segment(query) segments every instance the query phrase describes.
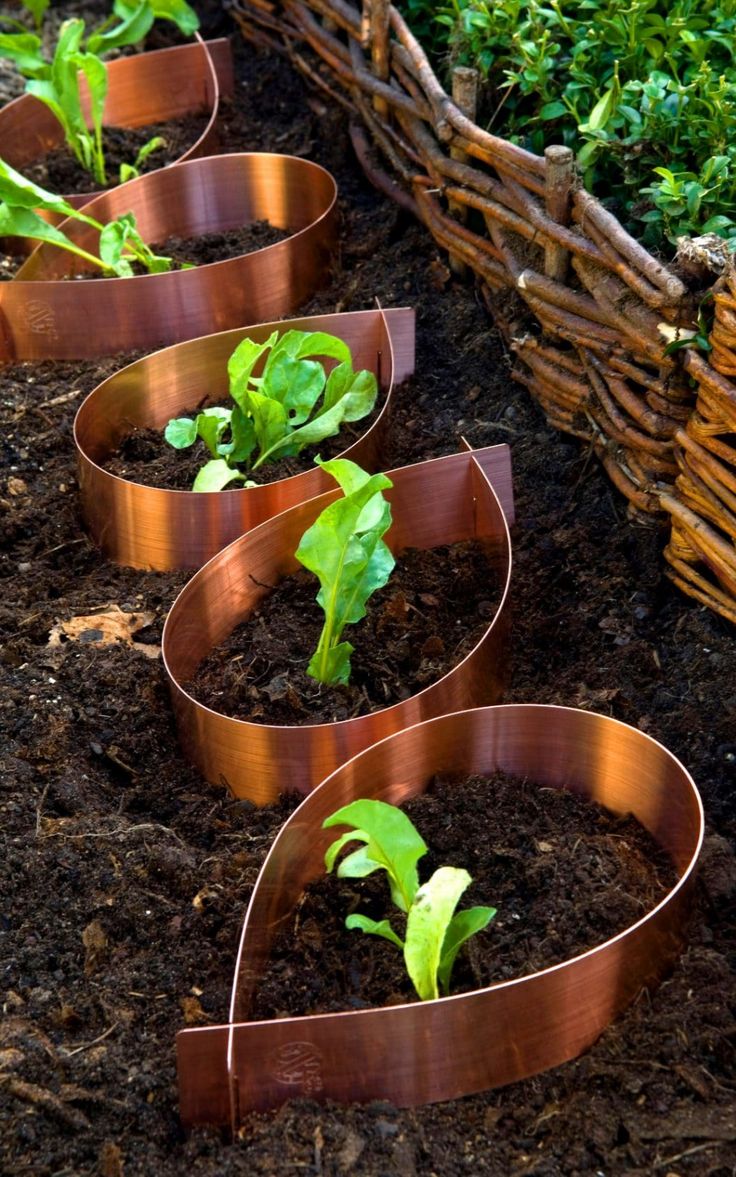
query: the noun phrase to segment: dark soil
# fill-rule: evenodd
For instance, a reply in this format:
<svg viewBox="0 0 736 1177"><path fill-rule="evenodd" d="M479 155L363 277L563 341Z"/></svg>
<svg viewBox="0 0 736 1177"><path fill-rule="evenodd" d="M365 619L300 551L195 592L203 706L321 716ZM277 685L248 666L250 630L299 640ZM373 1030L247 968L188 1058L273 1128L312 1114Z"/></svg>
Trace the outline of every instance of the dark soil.
<svg viewBox="0 0 736 1177"><path fill-rule="evenodd" d="M636 820L619 818L571 793L538 787L523 780L498 774L493 777L435 778L426 794L403 806L430 850L419 862L420 884L442 865L465 868L473 879L459 902L458 911L476 905L496 907L497 915L484 931L468 942L453 966L451 993L460 993L539 970L574 956L623 931L654 906L677 880L671 865ZM363 1008L419 1000L404 969L402 954L385 940L345 928L345 917L357 911L375 920L387 918L403 940L407 918L391 904L385 871L364 879L339 879L333 874L310 885L292 918L279 933L272 949L268 975L255 993L253 1016L259 1019ZM483 814L483 821L469 821L469 814Z"/></svg>
<svg viewBox="0 0 736 1177"><path fill-rule="evenodd" d="M155 136L163 137L165 144L150 154L140 166L139 171L143 174L171 164L191 148L203 132L208 122L208 115L182 118L139 128L104 127L103 142L109 188L119 184L120 164L134 164L139 150ZM65 195L91 193L100 190L100 186L92 175L80 165L65 146L55 149L24 170L26 177L41 186Z"/></svg>
<svg viewBox="0 0 736 1177"><path fill-rule="evenodd" d="M327 689L306 675L306 666L319 641L325 615L315 600L318 584L316 577L305 571L285 578L202 664L187 689L201 703L218 712L259 723L292 725L323 723L354 718L400 702L432 684L454 667L478 642L494 617L494 575L479 544L469 543L423 551L411 549L399 554L388 584L368 601L366 617L345 629L342 639L353 645L351 683Z"/></svg>
<svg viewBox="0 0 736 1177"><path fill-rule="evenodd" d="M346 1108L297 1100L275 1113L247 1116L234 1144L214 1130L183 1135L177 1114L174 1038L180 1026L224 1022L242 917L260 864L291 803L258 812L205 784L179 752L161 666L153 657L164 617L185 577L130 571L104 561L85 537L77 515L71 425L82 394L122 363L22 365L3 371L0 401L0 634L0 835L2 999L0 1172L37 1177L148 1177L153 1174L403 1177L523 1177L732 1177L736 1134L736 951L734 835L736 831L736 658L732 626L675 591L663 573L661 531L629 521L624 504L586 448L550 429L526 392L510 380L511 362L474 289L453 279L426 232L372 190L353 163L344 120L323 95L307 92L282 60L245 51L239 61L238 101L226 118L230 144L311 156L338 175L342 221L341 264L303 314L411 303L418 313L418 374L401 391L387 464L454 450L462 433L474 444L510 443L515 473L513 676L507 699L575 705L610 714L653 734L685 762L702 789L709 827L691 943L668 980L629 1009L581 1059L504 1090L404 1112L382 1103ZM54 622L110 607L153 614L133 646L74 641L48 646Z"/></svg>
<svg viewBox="0 0 736 1177"><path fill-rule="evenodd" d="M137 430L124 439L117 448L102 464L111 473L128 481L173 490L191 490L195 477L210 455L201 442L185 450L176 450L165 442L162 431L147 428ZM337 456L355 443L370 428L380 408L359 422L343 424L339 434L326 439L318 445L306 448L301 454L266 463L248 477L259 484L266 484L299 474L314 467L314 458L319 455L324 461ZM235 482L232 489L237 489Z"/></svg>

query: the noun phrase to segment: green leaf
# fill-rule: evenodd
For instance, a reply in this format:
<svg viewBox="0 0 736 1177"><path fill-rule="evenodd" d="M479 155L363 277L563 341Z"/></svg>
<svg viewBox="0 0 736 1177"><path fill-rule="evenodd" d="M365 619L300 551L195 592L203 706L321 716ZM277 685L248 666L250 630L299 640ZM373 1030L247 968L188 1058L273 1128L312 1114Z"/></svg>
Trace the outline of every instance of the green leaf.
<svg viewBox="0 0 736 1177"><path fill-rule="evenodd" d="M198 433L196 419L184 418L170 419L164 430L165 440L173 447L177 449L189 448L195 443Z"/></svg>
<svg viewBox="0 0 736 1177"><path fill-rule="evenodd" d="M147 0L143 0L136 6L131 5L126 13L122 14L122 20L111 28L91 33L88 37L86 47L90 54L102 54L118 48L134 45L143 40L153 24L155 18L153 9Z"/></svg>
<svg viewBox="0 0 736 1177"><path fill-rule="evenodd" d="M359 420L366 416L373 410L378 392L376 377L366 369L354 374L351 363L347 362L335 367L328 378L320 416L341 402L342 408L342 419L349 422Z"/></svg>
<svg viewBox="0 0 736 1177"><path fill-rule="evenodd" d="M330 648L338 646L344 627L361 619L365 614L367 601L371 594L386 583L395 562L391 552L381 538L391 524L390 506L380 492L393 484L383 474L369 475L347 459L336 459L319 464L340 483L345 496L330 504L302 537L295 558L318 576L321 586L316 599L325 612L325 622L318 646L306 672L321 682L345 682L349 673L349 661L341 651L337 676L335 667L329 668Z"/></svg>
<svg viewBox="0 0 736 1177"><path fill-rule="evenodd" d="M395 806L378 800L359 799L337 810L323 822L323 829L346 824L354 828L331 843L325 855L325 864L328 872L332 870L337 856L344 847L352 841L363 841L365 846L342 861L337 872L339 877L362 878L378 869L386 869L389 879L393 901L400 910L408 912L418 888L417 862L427 851L427 846L406 814Z"/></svg>
<svg viewBox="0 0 736 1177"><path fill-rule="evenodd" d="M379 936L388 940L403 951L404 943L394 931L389 920L375 921L366 916L356 913L350 915L346 918L345 925L349 930L358 929L365 933Z"/></svg>
<svg viewBox="0 0 736 1177"><path fill-rule="evenodd" d="M268 451L288 433L288 415L284 406L279 401L274 400L255 391L251 391L247 393L246 404L246 412L252 418L257 444L262 454ZM259 463L255 462L253 468L255 469Z"/></svg>
<svg viewBox="0 0 736 1177"><path fill-rule="evenodd" d="M13 208L44 209L68 216L75 216L75 210L63 198L44 189L26 178L0 158L0 199Z"/></svg>
<svg viewBox="0 0 736 1177"><path fill-rule="evenodd" d="M200 21L196 13L184 0L151 0L150 7L155 18L168 20L175 23L185 36L190 36L198 30ZM133 12L136 7L135 0L115 0L114 11L118 16L126 16Z"/></svg>
<svg viewBox="0 0 736 1177"><path fill-rule="evenodd" d="M457 903L471 881L471 877L466 870L452 867L441 867L418 890L407 916L406 936L404 954L407 970L421 1000L438 998L438 974L444 941Z"/></svg>
<svg viewBox="0 0 736 1177"><path fill-rule="evenodd" d="M205 464L197 474L192 489L197 492L203 492L220 491L232 481L246 482L246 478L241 472L230 467L225 459L213 459Z"/></svg>
<svg viewBox="0 0 736 1177"><path fill-rule="evenodd" d="M581 131L590 130L594 131L602 129L606 125L610 118L615 105L614 90L610 88L598 101L594 106L589 116L586 124L582 124L579 128Z"/></svg>
<svg viewBox="0 0 736 1177"><path fill-rule="evenodd" d="M59 229L47 222L31 209L23 208L11 208L8 204L0 203L0 237L28 237L40 242L46 242L66 248L72 244L69 240Z"/></svg>
<svg viewBox="0 0 736 1177"><path fill-rule="evenodd" d="M0 34L0 57L13 61L23 77L30 78L44 77L49 71L49 66L42 54L42 43L40 37L30 33L15 33L11 34Z"/></svg>
<svg viewBox="0 0 736 1177"><path fill-rule="evenodd" d="M33 17L36 28L40 28L45 14L49 6L50 0L22 0L23 6L30 12Z"/></svg>
<svg viewBox="0 0 736 1177"><path fill-rule="evenodd" d="M231 420L231 412L227 409L219 407L214 407L206 409L199 413L196 420L197 432L205 444L213 458L218 458L224 456L220 450L220 443L223 436L229 427Z"/></svg>
<svg viewBox="0 0 736 1177"><path fill-rule="evenodd" d="M247 462L256 446L257 442L253 422L236 404L233 408L231 416L231 440L229 453L229 461L234 465ZM220 452L225 452L223 446Z"/></svg>
<svg viewBox="0 0 736 1177"><path fill-rule="evenodd" d="M544 121L552 120L563 116L567 113L567 109L563 103L559 101L553 101L544 104L540 109L538 117Z"/></svg>
<svg viewBox="0 0 736 1177"><path fill-rule="evenodd" d="M260 344L248 338L243 339L233 352L228 361L228 373L230 389L230 394L243 411L247 413L247 400L246 396L248 385L254 368L259 358L272 347L278 337L277 329L264 343Z"/></svg>
<svg viewBox="0 0 736 1177"><path fill-rule="evenodd" d="M497 909L478 905L455 914L450 922L443 942L438 970L438 983L444 994L449 991L451 973L456 958L460 949L465 942L479 931L483 930L494 917Z"/></svg>
<svg viewBox="0 0 736 1177"><path fill-rule="evenodd" d="M261 387L261 392L283 404L288 413L289 423L295 426L303 424L311 413L325 386L326 377L322 365L317 361L296 359L286 353L280 353L273 364L270 358L266 367Z"/></svg>

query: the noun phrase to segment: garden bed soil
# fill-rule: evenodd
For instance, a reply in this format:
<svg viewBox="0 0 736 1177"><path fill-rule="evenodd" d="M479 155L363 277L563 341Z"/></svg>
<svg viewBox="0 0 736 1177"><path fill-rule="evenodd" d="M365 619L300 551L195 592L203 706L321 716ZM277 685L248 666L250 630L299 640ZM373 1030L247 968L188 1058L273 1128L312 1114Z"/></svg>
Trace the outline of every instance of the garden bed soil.
<svg viewBox="0 0 736 1177"><path fill-rule="evenodd" d="M108 183L107 188L118 186L121 164L134 164L139 150L154 137L161 137L165 143L149 155L139 167L141 175L173 163L193 146L204 131L209 121L209 115L189 116L138 128L104 127L103 144ZM51 191L65 196L99 192L100 186L92 175L78 163L66 146L54 149L24 169L23 174L31 181Z"/></svg>
<svg viewBox="0 0 736 1177"><path fill-rule="evenodd" d="M465 944L453 968L450 993L464 993L561 963L622 932L653 909L677 880L672 865L636 819L617 817L580 796L498 773L491 777L435 777L427 792L402 806L430 850L418 863L420 884L443 865L468 870L473 880L460 899L457 911L477 905L496 907L497 914L487 928ZM401 940L405 937L406 917L392 905L385 871L364 879L338 878L334 873L310 884L273 944L267 974L255 993L252 1017L261 1019L360 1009L418 1001L399 951L386 940L344 927L347 915L357 912L377 921L388 918Z"/></svg>
<svg viewBox="0 0 736 1177"><path fill-rule="evenodd" d="M318 578L304 570L283 579L202 663L186 688L200 704L230 717L263 724L304 725L341 721L370 713L398 703L433 684L458 664L475 646L491 624L498 599L495 578L479 543L465 543L426 550L408 549L399 554L388 584L369 599L365 618L345 629L341 638L353 645L351 682L327 687L306 675L306 666L317 646L325 617L316 600Z"/></svg>
<svg viewBox="0 0 736 1177"><path fill-rule="evenodd" d="M446 1104L401 1111L385 1103L346 1107L294 1100L277 1112L246 1116L234 1144L216 1130L184 1134L178 1119L174 1047L176 1029L225 1021L242 917L260 865L293 800L259 811L204 783L180 754L157 647L166 613L186 577L121 569L102 559L83 534L77 510L72 424L81 396L125 361L23 365L2 371L0 507L0 677L0 776L2 996L0 1171L33 1177L215 1175L491 1177L731 1177L736 1136L736 948L734 836L736 832L736 656L732 626L677 592L662 573L663 530L634 522L590 451L549 428L524 389L510 380L512 360L472 286L455 281L427 233L370 188L352 161L344 118L321 93L308 92L281 59L244 51L238 54L237 104L224 117L233 144L314 157L339 178L342 223L340 264L303 314L410 304L418 308L417 373L398 392L387 467L454 451L462 434L474 445L508 441L512 449L518 522L514 535L513 675L507 699L579 706L615 716L662 740L690 768L704 795L709 831L689 946L667 981L624 1012L585 1056L520 1084ZM97 625L82 620L80 637L49 642L57 622L114 610L138 614L134 639L96 645Z"/></svg>

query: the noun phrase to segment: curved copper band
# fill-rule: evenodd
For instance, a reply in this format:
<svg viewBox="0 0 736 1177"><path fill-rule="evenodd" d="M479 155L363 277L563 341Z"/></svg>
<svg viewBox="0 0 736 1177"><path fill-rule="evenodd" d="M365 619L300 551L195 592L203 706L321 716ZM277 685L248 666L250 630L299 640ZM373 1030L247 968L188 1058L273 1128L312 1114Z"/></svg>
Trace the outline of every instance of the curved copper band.
<svg viewBox="0 0 736 1177"><path fill-rule="evenodd" d="M215 146L215 128L221 92L231 95L233 88L231 46L226 38L204 43L198 35L195 43L117 59L108 64L108 93L104 115L104 125L131 128L149 125L208 110L210 115L206 128L178 162L212 152ZM32 95L23 94L0 109L0 152L7 163L21 171L49 151L64 144L63 130L49 109ZM81 207L100 193L67 195L66 199L75 207ZM82 78L83 108L88 115L88 91Z"/></svg>
<svg viewBox="0 0 736 1177"><path fill-rule="evenodd" d="M181 1115L186 1124L238 1122L244 1113L305 1095L342 1101L387 1099L403 1107L454 1098L517 1081L570 1059L589 1047L614 1017L673 962L679 950L703 831L703 811L695 785L686 770L665 748L646 735L611 718L561 707L528 704L491 707L435 719L385 739L345 764L308 797L282 828L259 875L244 924L233 993L230 1025L182 1031L177 1037ZM324 873L323 854L336 831L320 829L323 818L359 796L400 802L423 791L435 772L492 773L498 770L528 778L545 787L569 788L621 814L633 813L671 857L681 878L660 904L624 932L584 954L537 973L467 994L417 1004L261 1022L244 1022L253 989L268 966L269 947L279 925L294 909L306 884Z"/></svg>
<svg viewBox="0 0 736 1177"><path fill-rule="evenodd" d="M288 239L248 254L189 270L127 278L92 279L69 284L58 279L90 269L79 258L45 243L32 252L12 281L0 284L0 360L83 358L132 349L150 349L250 322L266 321L288 314L313 293L327 273L335 237L336 186L331 176L318 165L296 157L254 153L207 157L150 173L102 195L85 206L85 212L103 223L127 211L134 211L142 238L155 244L171 236L188 237L236 229L263 219L292 235ZM61 225L68 236L85 249L96 249L96 233L90 226L69 220Z"/></svg>
<svg viewBox="0 0 736 1177"><path fill-rule="evenodd" d="M276 581L299 568L293 554L305 529L340 492L334 491L288 510L241 537L214 558L189 581L173 605L164 628L162 651L183 748L209 781L225 783L234 795L263 805L285 791L309 792L326 774L370 744L421 719L500 698L505 678L505 646L506 606L511 565L511 548L506 517L513 513L509 450L504 445L469 453L462 453L389 472L394 486L386 495L392 501L394 522L387 538L394 551L409 547L427 548L477 538L483 540L498 570L502 594L497 612L483 637L461 663L441 679L405 701L364 716L328 724L289 727L267 725L229 718L197 703L183 687L212 648L230 634Z"/></svg>
<svg viewBox="0 0 736 1177"><path fill-rule="evenodd" d="M414 365L414 311L405 307L384 312L373 310L260 324L181 343L141 359L107 379L87 397L76 416L74 433L77 449L82 512L94 540L109 557L122 564L157 570L198 568L235 538L287 508L329 490L335 483L317 467L274 483L247 489L206 493L155 488L121 479L98 466L136 428L162 429L170 418L193 412L204 402L225 404L228 399L227 360L243 337L265 340L275 328L326 331L343 339L352 348L354 368L374 371L384 395L381 412L370 428L344 453L367 469L376 470L392 385L412 373Z"/></svg>

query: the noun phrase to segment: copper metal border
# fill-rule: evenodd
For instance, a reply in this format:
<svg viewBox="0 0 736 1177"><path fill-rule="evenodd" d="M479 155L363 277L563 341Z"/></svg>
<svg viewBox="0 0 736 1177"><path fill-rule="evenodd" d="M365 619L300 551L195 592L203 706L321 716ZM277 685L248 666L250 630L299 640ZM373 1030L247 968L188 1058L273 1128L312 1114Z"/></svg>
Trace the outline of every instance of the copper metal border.
<svg viewBox="0 0 736 1177"><path fill-rule="evenodd" d="M231 48L227 39L204 42L198 35L194 43L120 58L108 63L109 89L104 118L105 125L133 128L160 122L205 110L211 112L207 126L193 145L176 162L211 153L216 146L216 122L221 94L231 96L234 88ZM63 144L63 134L59 124L45 105L31 95L23 94L0 109L0 141L3 159L21 172L46 152ZM75 207L81 207L100 193L66 195L66 199ZM82 83L83 106L88 107L86 84Z"/></svg>
<svg viewBox="0 0 736 1177"><path fill-rule="evenodd" d="M304 726L265 725L226 717L199 704L184 688L199 664L247 615L273 584L299 567L293 554L304 531L339 491L334 491L289 509L249 532L218 554L191 579L173 604L164 628L162 650L182 747L208 780L226 785L234 795L264 805L284 791L309 792L322 778L359 751L387 735L429 717L500 699L505 684L507 603L511 565L511 547L507 519L514 517L509 447L502 445L437 459L389 472L394 485L387 495L392 502L394 522L386 540L395 552L407 547L429 548L476 538L483 539L498 570L502 594L495 617L474 649L446 676L405 701L364 716L333 723Z"/></svg>
<svg viewBox="0 0 736 1177"><path fill-rule="evenodd" d="M336 234L336 186L332 176L318 165L300 158L262 153L249 153L201 158L150 173L111 190L87 204L84 210L103 223L126 211L134 211L143 239L154 243L175 235L186 237L235 229L262 218L292 235L285 240L241 256L188 270L136 277L64 282L58 280L84 271L84 263L67 252L45 243L36 248L10 282L0 283L0 360L87 358L132 349L147 350L251 322L266 321L287 315L310 296L327 274ZM67 219L62 226L67 235L84 248L95 248L96 232L90 226Z"/></svg>
<svg viewBox="0 0 736 1177"><path fill-rule="evenodd" d="M414 371L414 310L402 308L385 311L371 310L260 324L181 343L141 359L107 379L90 394L79 409L74 425L82 512L93 539L108 557L122 564L153 570L196 569L241 534L291 506L332 489L334 482L317 467L281 481L248 489L204 493L157 488L120 479L99 465L134 428L163 428L169 419L195 410L206 395L208 403L224 403L228 397L227 359L243 337L265 340L275 328L327 331L345 340L352 350L355 369L367 368L376 374L383 395L382 408L372 426L344 453L367 469L377 470L392 387Z"/></svg>
<svg viewBox="0 0 736 1177"><path fill-rule="evenodd" d="M244 923L228 1025L180 1031L177 1039L181 1117L186 1125L239 1123L246 1111L266 1109L298 1096L352 1102L386 1098L401 1107L452 1099L520 1080L571 1059L589 1047L618 1013L672 964L680 949L703 833L703 809L693 780L677 759L650 736L608 717L562 707L529 704L492 707L436 718L389 737L343 765L306 799L282 828L260 873ZM335 831L320 829L324 817L357 797L383 798L397 804L423 791L432 774L445 771L493 773L499 769L549 786L574 790L622 814L633 813L674 861L680 880L658 905L624 932L587 952L548 969L464 995L397 1007L259 1022L245 1021L254 986L267 968L270 945L279 925L297 905L305 884L323 873L323 854Z"/></svg>

